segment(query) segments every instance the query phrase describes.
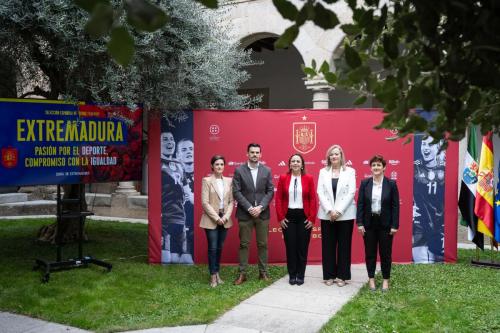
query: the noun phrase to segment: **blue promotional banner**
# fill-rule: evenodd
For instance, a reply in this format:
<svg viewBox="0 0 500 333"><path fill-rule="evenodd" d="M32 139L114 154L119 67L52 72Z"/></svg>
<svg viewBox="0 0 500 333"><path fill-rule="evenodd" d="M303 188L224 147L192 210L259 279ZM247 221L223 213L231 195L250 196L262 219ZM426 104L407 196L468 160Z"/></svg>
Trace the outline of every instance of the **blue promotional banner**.
<svg viewBox="0 0 500 333"><path fill-rule="evenodd" d="M88 105L81 103L68 103L57 101L35 100L20 100L0 99L0 111L2 118L0 125L0 146L1 152L0 175L0 186L12 186L103 182L133 180L140 180L142 173L142 109L131 110L123 106Z"/></svg>
<svg viewBox="0 0 500 333"><path fill-rule="evenodd" d="M162 192L162 248L161 263L179 263L190 264L194 263L194 154L193 131L193 115L192 111L186 111L184 117L168 118L162 118L161 129L161 170Z"/></svg>

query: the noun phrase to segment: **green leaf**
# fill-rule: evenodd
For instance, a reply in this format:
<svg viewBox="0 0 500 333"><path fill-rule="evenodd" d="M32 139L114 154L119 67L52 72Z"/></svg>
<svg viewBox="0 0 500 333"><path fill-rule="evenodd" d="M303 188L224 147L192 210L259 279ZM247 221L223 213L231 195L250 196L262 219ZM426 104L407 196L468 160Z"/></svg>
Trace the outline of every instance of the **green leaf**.
<svg viewBox="0 0 500 333"><path fill-rule="evenodd" d="M481 95L478 91L474 89L471 93L467 101L467 108L471 111L473 112L477 110L479 107L481 103Z"/></svg>
<svg viewBox="0 0 500 333"><path fill-rule="evenodd" d="M109 4L109 0L73 0L73 1L76 5L90 13L91 13L98 4Z"/></svg>
<svg viewBox="0 0 500 333"><path fill-rule="evenodd" d="M353 104L355 105L359 105L364 104L367 100L367 96L366 96L362 95L364 96L359 96L354 102Z"/></svg>
<svg viewBox="0 0 500 333"><path fill-rule="evenodd" d="M331 29L338 25L339 21L337 15L333 12L327 9L322 5L319 2L314 6L315 14L313 21L315 24L324 29Z"/></svg>
<svg viewBox="0 0 500 333"><path fill-rule="evenodd" d="M434 98L432 90L428 87L427 86L423 86L421 90L421 101L423 109L427 111L431 111L434 104Z"/></svg>
<svg viewBox="0 0 500 333"><path fill-rule="evenodd" d="M395 79L392 75L388 75L385 79L382 84L378 85L375 90L375 95L377 100L379 101L387 107L386 105L392 102L397 101L398 95L398 89L397 84Z"/></svg>
<svg viewBox="0 0 500 333"><path fill-rule="evenodd" d="M383 44L385 53L392 59L396 59L399 55L398 42L397 38L394 35L386 34L383 37Z"/></svg>
<svg viewBox="0 0 500 333"><path fill-rule="evenodd" d="M357 35L361 33L361 29L358 25L354 24L344 24L340 27L344 33L349 36L353 36Z"/></svg>
<svg viewBox="0 0 500 333"><path fill-rule="evenodd" d="M360 57L358 53L355 49L351 47L347 44L345 44L345 55L346 61L349 66L354 69L360 66L362 62Z"/></svg>
<svg viewBox="0 0 500 333"><path fill-rule="evenodd" d="M377 79L373 76L369 75L371 76L369 76L365 78L366 86L367 91L372 92L375 90L378 85L378 83Z"/></svg>
<svg viewBox="0 0 500 333"><path fill-rule="evenodd" d="M307 67L303 64L301 64L301 68L304 73L309 76L313 77L317 75L317 73L313 68L309 67Z"/></svg>
<svg viewBox="0 0 500 333"><path fill-rule="evenodd" d="M273 45L277 48L286 48L290 46L296 38L298 36L299 30L297 26L295 25L291 25L293 26L288 27L285 31L280 37Z"/></svg>
<svg viewBox="0 0 500 333"><path fill-rule="evenodd" d="M127 13L127 19L130 24L136 28L140 30L151 32L155 31L165 25L169 19L165 12L159 7L150 3L149 1L145 0L125 0L125 9Z"/></svg>
<svg viewBox="0 0 500 333"><path fill-rule="evenodd" d="M420 66L419 66L415 63L411 63L409 66L409 80L413 82L415 82L420 76L421 75Z"/></svg>
<svg viewBox="0 0 500 333"><path fill-rule="evenodd" d="M297 26L302 26L308 18L308 8L309 4L307 2L300 10L297 15L295 21Z"/></svg>
<svg viewBox="0 0 500 333"><path fill-rule="evenodd" d="M317 67L317 64L315 60L316 59L312 59L311 64L311 66L315 71Z"/></svg>
<svg viewBox="0 0 500 333"><path fill-rule="evenodd" d="M218 8L218 1L216 0L195 0L203 5L208 8L214 9Z"/></svg>
<svg viewBox="0 0 500 333"><path fill-rule="evenodd" d="M135 50L134 44L134 40L131 36L128 30L124 27L120 26L112 29L111 34L111 38L107 45L108 51L113 58L121 65L125 67L130 63L133 57Z"/></svg>
<svg viewBox="0 0 500 333"><path fill-rule="evenodd" d="M408 105L410 108L414 108L419 105L420 105L420 99L422 94L421 91L421 86L419 85L414 85L409 89L407 97Z"/></svg>
<svg viewBox="0 0 500 333"><path fill-rule="evenodd" d="M329 65L327 61L324 61L320 67L318 71L322 73L329 72Z"/></svg>
<svg viewBox="0 0 500 333"><path fill-rule="evenodd" d="M359 17L358 24L361 28L366 29L370 29L374 28L372 26L374 22L374 10L372 9L367 10L363 9L358 9L359 13Z"/></svg>
<svg viewBox="0 0 500 333"><path fill-rule="evenodd" d="M92 15L90 19L85 26L85 30L90 36L94 38L98 38L103 36L107 34L113 23L113 16L114 12L112 7L108 4L99 3L94 9Z"/></svg>
<svg viewBox="0 0 500 333"><path fill-rule="evenodd" d="M378 34L383 30L387 20L387 14L388 10L387 5L384 5L381 9L381 14L379 19L378 20L377 32Z"/></svg>
<svg viewBox="0 0 500 333"><path fill-rule="evenodd" d="M350 80L355 83L359 83L367 78L371 73L371 69L367 66L361 66L351 71L348 75L349 80Z"/></svg>
<svg viewBox="0 0 500 333"><path fill-rule="evenodd" d="M282 17L291 21L295 21L297 17L299 12L295 5L294 5L290 2L286 0L273 0L273 3L278 10Z"/></svg>
<svg viewBox="0 0 500 333"><path fill-rule="evenodd" d="M328 83L332 85L336 83L337 81L337 77L334 73L330 72L325 72L327 73L323 73L323 75L325 79Z"/></svg>

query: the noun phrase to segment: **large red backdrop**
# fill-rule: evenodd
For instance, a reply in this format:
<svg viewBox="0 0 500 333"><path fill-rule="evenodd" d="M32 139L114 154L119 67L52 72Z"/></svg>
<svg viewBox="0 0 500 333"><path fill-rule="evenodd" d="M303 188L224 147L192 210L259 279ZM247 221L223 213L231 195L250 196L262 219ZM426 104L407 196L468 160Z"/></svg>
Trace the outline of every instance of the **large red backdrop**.
<svg viewBox="0 0 500 333"><path fill-rule="evenodd" d="M235 168L246 161L246 148L248 143L257 141L262 147L262 161L271 168L276 186L279 175L286 172L289 155L301 150L306 161L307 172L313 175L316 183L320 168L324 167L326 150L334 143L343 147L348 163L356 170L357 186L364 177L370 176L368 161L374 154L382 154L387 161L386 176L397 180L400 193L400 229L394 240L393 262L412 262L413 166L413 144L404 144L402 140L387 140L395 135L390 130L374 130L384 115L377 109L344 109L340 110L250 110L236 111L194 110L195 180L195 205L194 209L195 241L195 263L207 263L207 246L205 234L198 226L202 210L201 203L201 179L210 173L210 158L215 154L223 154L226 159L225 175L232 178ZM149 185L150 262L160 262L161 210L159 141L160 129L158 122L150 121L149 138ZM445 206L445 261L456 261L457 195L457 144L450 144L447 153L446 183ZM271 216L269 242L269 262L282 263L286 261L284 244L280 227L277 221L273 201L271 205ZM224 246L222 262L238 264L238 225L235 219L235 225L229 232ZM309 250L309 263L321 263L321 233L319 220L316 219ZM352 250L352 263L364 263L364 245L361 237L354 231ZM252 241L250 261L256 262L256 245Z"/></svg>

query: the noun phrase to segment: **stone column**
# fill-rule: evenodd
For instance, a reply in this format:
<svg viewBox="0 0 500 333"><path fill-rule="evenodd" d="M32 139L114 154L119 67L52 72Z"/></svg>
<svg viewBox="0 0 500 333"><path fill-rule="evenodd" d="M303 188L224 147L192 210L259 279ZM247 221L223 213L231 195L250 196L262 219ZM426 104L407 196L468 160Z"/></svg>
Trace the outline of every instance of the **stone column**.
<svg viewBox="0 0 500 333"><path fill-rule="evenodd" d="M313 78L305 80L306 88L313 91L313 109L329 109L329 92L333 89L323 77L321 73Z"/></svg>
<svg viewBox="0 0 500 333"><path fill-rule="evenodd" d="M127 181L123 182L119 182L118 185L118 186L115 191L116 194L133 195L139 195L139 192L135 190L134 182L132 181Z"/></svg>

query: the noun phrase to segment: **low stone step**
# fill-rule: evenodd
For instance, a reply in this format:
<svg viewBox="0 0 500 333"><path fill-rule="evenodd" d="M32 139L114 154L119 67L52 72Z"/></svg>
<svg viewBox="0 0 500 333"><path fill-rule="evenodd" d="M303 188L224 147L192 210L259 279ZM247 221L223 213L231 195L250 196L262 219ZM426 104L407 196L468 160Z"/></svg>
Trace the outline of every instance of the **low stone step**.
<svg viewBox="0 0 500 333"><path fill-rule="evenodd" d="M96 206L105 207L109 207L111 204L111 194L95 193L86 193L86 198L87 204L89 207Z"/></svg>
<svg viewBox="0 0 500 333"><path fill-rule="evenodd" d="M22 202L8 203L0 204L0 216L10 216L33 215L39 215L56 214L56 201L48 200L34 200L32 201L26 201Z"/></svg>
<svg viewBox="0 0 500 333"><path fill-rule="evenodd" d="M23 202L28 200L28 195L25 193L3 193L1 194L0 195L0 204L11 203L19 202Z"/></svg>
<svg viewBox="0 0 500 333"><path fill-rule="evenodd" d="M138 207L147 209L148 207L148 196L146 195L139 195L135 196L128 196L127 199L127 203L130 208Z"/></svg>

